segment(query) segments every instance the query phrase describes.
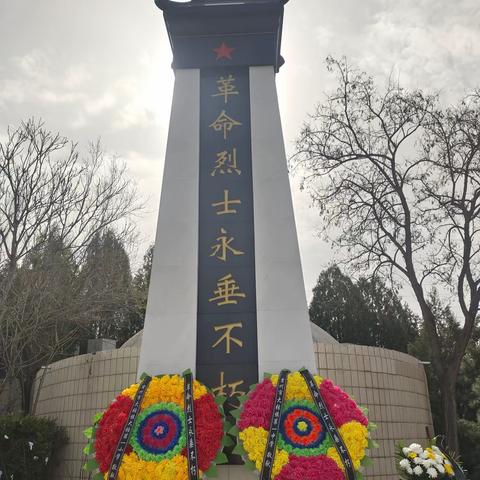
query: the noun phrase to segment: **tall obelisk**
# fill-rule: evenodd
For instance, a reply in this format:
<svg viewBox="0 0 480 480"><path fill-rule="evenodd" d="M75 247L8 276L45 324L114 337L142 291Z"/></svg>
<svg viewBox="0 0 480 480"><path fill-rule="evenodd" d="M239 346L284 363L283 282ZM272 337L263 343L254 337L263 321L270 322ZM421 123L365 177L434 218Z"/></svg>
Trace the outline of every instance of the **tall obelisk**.
<svg viewBox="0 0 480 480"><path fill-rule="evenodd" d="M217 392L235 398L243 393L266 372L277 372L283 368L298 369L304 366L315 371L314 355L275 84L275 76L281 65L280 46L285 0L194 0L187 2L156 0L157 6L163 10L173 52L175 84L148 304L138 371L153 374L180 372L194 367L197 377Z"/></svg>

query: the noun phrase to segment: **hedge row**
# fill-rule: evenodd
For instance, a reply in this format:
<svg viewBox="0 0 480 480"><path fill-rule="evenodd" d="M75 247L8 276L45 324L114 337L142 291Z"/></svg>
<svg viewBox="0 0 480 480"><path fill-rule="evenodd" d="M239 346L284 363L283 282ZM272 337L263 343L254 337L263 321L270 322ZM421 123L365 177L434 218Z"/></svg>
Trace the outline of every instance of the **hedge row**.
<svg viewBox="0 0 480 480"><path fill-rule="evenodd" d="M55 455L58 451L67 441L67 435L65 429L57 425L54 420L29 416L0 416L0 465L1 479L27 480L50 480L55 462Z"/></svg>

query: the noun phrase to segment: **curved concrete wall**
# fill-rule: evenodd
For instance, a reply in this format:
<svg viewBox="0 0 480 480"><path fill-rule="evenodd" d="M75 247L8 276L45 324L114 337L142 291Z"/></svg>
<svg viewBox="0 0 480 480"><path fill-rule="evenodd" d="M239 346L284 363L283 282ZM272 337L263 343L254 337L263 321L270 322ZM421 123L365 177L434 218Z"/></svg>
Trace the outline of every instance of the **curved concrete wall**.
<svg viewBox="0 0 480 480"><path fill-rule="evenodd" d="M379 348L339 344L318 344L314 347L320 374L331 379L354 397L360 405L369 407L369 419L379 425L374 437L381 447L373 452L374 464L365 471L366 479L393 480L397 478L394 465L394 445L397 440L422 441L433 435L433 430L424 368L415 358L401 353ZM47 369L40 388L41 372L37 375L35 394L39 394L35 413L39 416L52 417L68 429L70 441L61 454L62 462L59 466L54 480L76 480L89 478L82 470L83 457L82 450L85 443L82 431L90 425L93 414L106 408L113 398L126 386L135 382L138 360L138 347L121 349L74 357L50 365ZM233 468L223 472L221 479L255 478Z"/></svg>

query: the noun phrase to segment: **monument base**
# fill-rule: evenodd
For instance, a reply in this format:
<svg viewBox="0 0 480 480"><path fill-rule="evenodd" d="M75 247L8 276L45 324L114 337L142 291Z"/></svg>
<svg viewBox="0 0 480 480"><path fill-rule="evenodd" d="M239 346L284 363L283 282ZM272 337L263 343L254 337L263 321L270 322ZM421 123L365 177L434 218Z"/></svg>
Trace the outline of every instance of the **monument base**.
<svg viewBox="0 0 480 480"><path fill-rule="evenodd" d="M258 479L258 473L250 472L242 465L233 465L229 466L219 466L218 469L219 475L217 480L249 480Z"/></svg>

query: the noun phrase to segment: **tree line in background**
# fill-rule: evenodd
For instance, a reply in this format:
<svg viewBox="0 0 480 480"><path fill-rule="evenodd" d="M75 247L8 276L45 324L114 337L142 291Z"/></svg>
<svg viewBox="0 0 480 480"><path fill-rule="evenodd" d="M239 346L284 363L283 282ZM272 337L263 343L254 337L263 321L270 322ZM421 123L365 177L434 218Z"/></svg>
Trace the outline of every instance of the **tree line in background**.
<svg viewBox="0 0 480 480"><path fill-rule="evenodd" d="M7 385L15 396L18 384L21 394L23 411L28 412L32 398L32 386L36 374L41 367L71 354L87 339L102 336L112 337L121 342L140 329L143 323L148 276L146 264L132 277L129 259L125 248L134 230L128 219L142 208L133 184L127 176L123 165L103 152L99 143L93 144L83 157L76 146L65 138L48 131L40 121L28 120L15 129L8 130L6 140L0 141L0 395ZM147 253L145 262L150 262L151 253Z"/></svg>
<svg viewBox="0 0 480 480"><path fill-rule="evenodd" d="M431 366L432 354L428 336L420 317L413 313L407 304L403 302L396 291L390 287L379 277L361 277L356 281L343 273L338 265L332 265L321 272L313 291L313 295L309 309L311 321L329 333L341 343L351 343L397 350L414 356L425 363L435 432L439 434L445 431L441 398L440 381L435 371ZM478 462L480 451L480 330L476 328L461 365L457 382L456 399L458 408L459 446L463 461L469 472L469 479L480 480L480 469ZM433 289L428 299L429 305L438 320L439 334L443 349L447 350L452 348L453 339L461 327L448 305L443 304L437 291Z"/></svg>

